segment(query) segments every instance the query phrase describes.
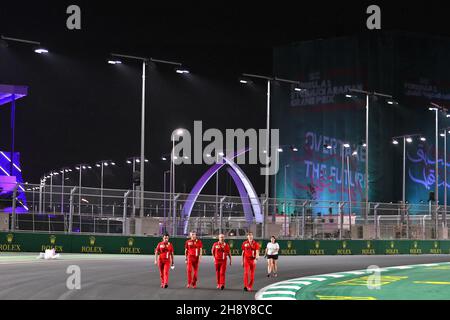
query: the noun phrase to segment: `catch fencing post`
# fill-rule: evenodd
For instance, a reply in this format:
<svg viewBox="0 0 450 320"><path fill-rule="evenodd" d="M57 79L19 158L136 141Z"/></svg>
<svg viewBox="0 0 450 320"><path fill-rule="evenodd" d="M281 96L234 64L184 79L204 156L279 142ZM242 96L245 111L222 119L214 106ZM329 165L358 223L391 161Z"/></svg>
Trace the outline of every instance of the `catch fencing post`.
<svg viewBox="0 0 450 320"><path fill-rule="evenodd" d="M378 212L378 208L380 205L380 203L377 203L374 207L374 215L375 233L375 239L378 239L379 237L379 227Z"/></svg>
<svg viewBox="0 0 450 320"><path fill-rule="evenodd" d="M173 200L173 221L172 232L172 236L176 236L177 234L176 216L176 214L177 208L176 210L177 199L178 199L180 195L179 194L175 196Z"/></svg>
<svg viewBox="0 0 450 320"><path fill-rule="evenodd" d="M73 225L73 221L74 203L74 194L76 191L77 187L75 187L71 190L70 195L70 202L69 219L69 228L68 233L71 234L72 232Z"/></svg>
<svg viewBox="0 0 450 320"><path fill-rule="evenodd" d="M126 229L127 210L127 204L129 195L131 192L131 190L128 190L125 194L124 192L123 210L123 222L122 227L123 229L122 234L125 235L127 234Z"/></svg>
<svg viewBox="0 0 450 320"><path fill-rule="evenodd" d="M15 231L16 223L16 211L17 193L18 185L17 183L14 187L13 191L12 206L12 218L11 231Z"/></svg>
<svg viewBox="0 0 450 320"><path fill-rule="evenodd" d="M219 234L223 233L222 232L223 226L223 202L225 201L226 197L222 197L220 200L220 205L219 212L220 216L219 220L220 218L219 230Z"/></svg>
<svg viewBox="0 0 450 320"><path fill-rule="evenodd" d="M301 238L304 239L305 237L305 221L306 207L308 203L308 201L304 201L302 205L302 219L301 230L302 234ZM299 232L300 230L300 226L298 226Z"/></svg>

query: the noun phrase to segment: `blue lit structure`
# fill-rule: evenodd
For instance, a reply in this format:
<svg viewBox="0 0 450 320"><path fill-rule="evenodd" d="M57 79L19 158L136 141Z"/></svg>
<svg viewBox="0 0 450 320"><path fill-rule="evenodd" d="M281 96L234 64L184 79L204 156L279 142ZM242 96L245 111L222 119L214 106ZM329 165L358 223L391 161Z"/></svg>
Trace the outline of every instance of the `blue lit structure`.
<svg viewBox="0 0 450 320"><path fill-rule="evenodd" d="M15 152L15 117L16 101L28 95L28 87L26 86L4 85L0 84L0 107L7 104L11 104L11 147L10 152L0 151L0 195L10 192L11 184L12 181L23 184L22 171L20 167L20 157L19 153ZM18 200L17 211L18 213L27 212L25 189L20 184L18 191ZM7 208L3 211L9 212L13 209Z"/></svg>

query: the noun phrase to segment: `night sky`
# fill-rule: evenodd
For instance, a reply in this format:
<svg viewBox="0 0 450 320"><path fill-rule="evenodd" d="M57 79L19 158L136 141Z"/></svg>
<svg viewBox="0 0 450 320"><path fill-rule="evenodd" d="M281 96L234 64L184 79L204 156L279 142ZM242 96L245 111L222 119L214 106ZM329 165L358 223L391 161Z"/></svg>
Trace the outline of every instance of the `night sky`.
<svg viewBox="0 0 450 320"><path fill-rule="evenodd" d="M0 5L0 34L7 36L39 41L51 51L48 55L36 55L30 46L11 43L8 48L0 47L0 84L29 85L29 96L17 103L16 150L21 153L25 181L38 183L41 176L51 170L109 159L116 161L120 167L106 171L105 187L118 188L130 188L132 171L125 165L125 158L140 154L140 114L141 70L139 63L131 62L116 67L106 64L110 51L182 62L192 73L188 75L177 75L172 68L161 66L149 69L147 89L147 128L146 155L150 160L146 173L146 190L162 191L163 172L170 166L160 160L161 155L171 152L170 133L180 127L191 129L195 120L202 120L204 128L265 128L265 94L263 82L244 87L238 81L240 73L272 74L272 51L274 47L301 41L371 32L365 28L367 6L376 3L382 8L382 29L387 30L402 30L450 36L450 29L443 1L430 1L420 4L398 1L392 3L356 1L299 2L294 6L292 1L262 2L249 2L244 6L239 2L224 1L214 5L209 2L178 2L134 1L120 2L92 1L71 1L7 2ZM206 168L201 166L179 166L177 170L177 191L188 191ZM66 7L71 4L80 5L82 12L82 31L69 31L66 27ZM0 111L0 150L9 150L9 106L1 106ZM257 193L263 193L263 180L256 165L243 167L255 185ZM94 170L86 180L86 185L99 186L98 172ZM229 177L221 180L221 193L233 192ZM75 173L71 182L76 185Z"/></svg>

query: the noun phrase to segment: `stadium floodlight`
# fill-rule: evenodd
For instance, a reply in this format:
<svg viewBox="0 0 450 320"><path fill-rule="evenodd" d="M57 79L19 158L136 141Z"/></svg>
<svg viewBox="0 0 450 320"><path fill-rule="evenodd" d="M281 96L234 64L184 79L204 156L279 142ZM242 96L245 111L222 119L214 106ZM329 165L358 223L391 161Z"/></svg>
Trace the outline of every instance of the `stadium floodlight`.
<svg viewBox="0 0 450 320"><path fill-rule="evenodd" d="M408 143L412 143L413 141L414 140L410 137L408 137L404 140Z"/></svg>
<svg viewBox="0 0 450 320"><path fill-rule="evenodd" d="M110 160L102 160L98 162L97 161L96 166L97 168L101 168L100 179L100 211L101 217L103 214L103 205L104 177L104 168L106 167L115 165L116 164L112 161Z"/></svg>
<svg viewBox="0 0 450 320"><path fill-rule="evenodd" d="M180 68L182 64L177 62L165 60L156 59L149 57L142 57L130 55L121 54L117 53L110 53L116 60L118 58L123 59L130 59L139 61L142 65L142 83L141 88L142 92L141 99L141 127L140 160L141 158L140 167L140 198L139 196L140 204L140 217L143 218L144 216L144 202L145 180L145 140L146 116L145 118L146 110L146 106L145 102L146 98L146 70L149 63L157 63L176 66ZM133 211L134 214L134 208Z"/></svg>
<svg viewBox="0 0 450 320"><path fill-rule="evenodd" d="M266 170L268 173L270 163L269 158L269 154L270 127L271 91L271 87L273 82L278 82L285 83L289 84L295 88L301 88L301 83L298 81L280 78L275 76L270 76L253 74L243 73L242 77L254 79L262 80L266 81L267 85L266 106L266 144L265 149L267 152L265 153L266 161ZM268 202L270 197L269 182L270 175L266 173L265 178L265 184L264 193L265 201ZM264 210L262 228L262 236L264 239L266 230L265 225L269 212L269 205L264 206Z"/></svg>
<svg viewBox="0 0 450 320"><path fill-rule="evenodd" d="M176 73L181 74L189 74L190 72L186 69L177 68L176 71Z"/></svg>
<svg viewBox="0 0 450 320"><path fill-rule="evenodd" d="M364 224L367 224L369 208L369 191L370 187L369 182L369 158L370 160L369 151L370 147L369 134L369 127L370 123L369 119L370 111L370 97L379 97L387 99L393 99L392 95L382 93L373 91L362 90L358 89L349 89L350 94L364 95L366 104L365 105L366 116L365 125L365 141L366 145L365 150L365 159L366 159L365 163L364 184L365 188L364 193L364 197L362 202L365 202L367 208L363 212Z"/></svg>
<svg viewBox="0 0 450 320"><path fill-rule="evenodd" d="M34 49L34 52L40 54L45 54L50 52L46 49L41 47L37 47L39 48Z"/></svg>

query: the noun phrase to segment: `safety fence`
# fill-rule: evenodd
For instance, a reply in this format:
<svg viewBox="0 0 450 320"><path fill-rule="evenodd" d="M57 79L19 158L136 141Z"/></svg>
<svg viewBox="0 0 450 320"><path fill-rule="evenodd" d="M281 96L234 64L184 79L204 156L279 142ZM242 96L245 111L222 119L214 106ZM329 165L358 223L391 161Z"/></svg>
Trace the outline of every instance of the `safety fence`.
<svg viewBox="0 0 450 320"><path fill-rule="evenodd" d="M182 212L189 195L180 193L144 192L144 207L140 207L141 191L89 188L75 186L39 185L17 185L8 192L3 192L0 197L0 211L5 219L0 219L0 230L17 231L141 235L147 232L135 231L136 219L153 219L158 225L157 236L167 231L173 235L180 235L184 233L180 226L186 224L188 230L195 230L202 236L214 236L220 233L235 237L244 237L247 231L252 230L259 236L275 235L280 238L296 239L446 239L448 230L447 207L421 203L416 204L345 202L271 198L266 201L264 198L256 199L261 205L261 211L268 214L262 224L244 213L254 199L245 200L235 196L211 195L201 195L196 199L189 217L183 217Z"/></svg>
<svg viewBox="0 0 450 320"><path fill-rule="evenodd" d="M0 252L40 252L53 247L60 253L86 253L109 254L153 254L157 244L162 240L158 237L114 236L84 235L68 235L55 233L49 234L44 233L0 232ZM387 255L410 254L416 255L425 254L450 254L450 241L393 240L279 240L281 256L298 255ZM230 246L232 255L242 255L241 246L244 239L226 239ZM183 255L186 238L177 237L169 240L174 246L176 255ZM203 255L210 255L212 246L216 239L203 239ZM261 248L260 254L263 255L268 240L256 239Z"/></svg>

